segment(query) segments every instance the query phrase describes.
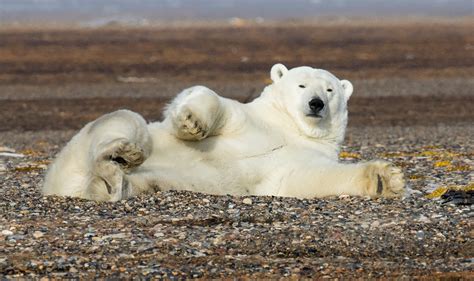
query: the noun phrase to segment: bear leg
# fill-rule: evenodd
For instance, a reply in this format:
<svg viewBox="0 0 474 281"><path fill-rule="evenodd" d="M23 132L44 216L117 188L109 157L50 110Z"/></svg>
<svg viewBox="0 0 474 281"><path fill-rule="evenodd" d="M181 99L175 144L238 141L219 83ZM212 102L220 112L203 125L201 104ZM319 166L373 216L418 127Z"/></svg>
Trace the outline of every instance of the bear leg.
<svg viewBox="0 0 474 281"><path fill-rule="evenodd" d="M121 110L107 114L88 124L63 148L49 168L42 191L46 195L54 195L71 196L101 201L115 201L127 198L130 194L131 185L127 180L127 175L136 169L152 152L152 140L145 121L139 114L126 110Z"/></svg>

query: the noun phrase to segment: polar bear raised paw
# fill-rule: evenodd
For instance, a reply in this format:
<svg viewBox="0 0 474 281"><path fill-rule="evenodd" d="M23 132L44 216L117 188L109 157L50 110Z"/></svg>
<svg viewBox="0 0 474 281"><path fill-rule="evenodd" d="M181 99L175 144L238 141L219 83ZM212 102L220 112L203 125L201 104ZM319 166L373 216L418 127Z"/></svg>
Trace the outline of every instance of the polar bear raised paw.
<svg viewBox="0 0 474 281"><path fill-rule="evenodd" d="M203 86L196 86L181 92L169 107L166 114L171 120L173 127L174 133L179 139L188 140L201 140L212 134L219 116L220 110L220 103L219 98L215 92Z"/></svg>
<svg viewBox="0 0 474 281"><path fill-rule="evenodd" d="M380 160L375 160L367 163L366 174L369 180L367 187L367 192L369 196L374 197L385 197L390 198L403 196L405 192L405 183L402 170L394 165L392 163Z"/></svg>
<svg viewBox="0 0 474 281"><path fill-rule="evenodd" d="M175 132L177 137L184 140L200 140L206 138L209 134L209 126L198 117L186 106L181 106L172 116L173 124L176 131Z"/></svg>

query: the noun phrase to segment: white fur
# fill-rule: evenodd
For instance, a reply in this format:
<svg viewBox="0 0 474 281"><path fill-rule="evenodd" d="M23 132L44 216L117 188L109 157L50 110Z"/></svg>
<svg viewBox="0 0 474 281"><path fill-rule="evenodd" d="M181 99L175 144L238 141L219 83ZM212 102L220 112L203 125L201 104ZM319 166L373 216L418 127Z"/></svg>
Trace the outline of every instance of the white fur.
<svg viewBox="0 0 474 281"><path fill-rule="evenodd" d="M272 84L266 87L261 96L246 104L221 97L206 87L198 86L183 90L165 110L165 121L148 124L138 114L123 110L106 115L87 125L73 138L58 156L47 174L43 190L44 194L54 194L100 200L116 201L144 192L154 190L188 190L216 194L289 196L303 198L310 198L344 194L395 197L405 191L402 171L387 162L381 161L353 164L342 164L338 162L338 152L344 137L347 121L347 102L353 91L352 84L346 80L341 81L327 71L308 67L300 67L289 70L281 63L271 68ZM313 116L308 102L316 97L324 102L324 106L317 116Z"/></svg>

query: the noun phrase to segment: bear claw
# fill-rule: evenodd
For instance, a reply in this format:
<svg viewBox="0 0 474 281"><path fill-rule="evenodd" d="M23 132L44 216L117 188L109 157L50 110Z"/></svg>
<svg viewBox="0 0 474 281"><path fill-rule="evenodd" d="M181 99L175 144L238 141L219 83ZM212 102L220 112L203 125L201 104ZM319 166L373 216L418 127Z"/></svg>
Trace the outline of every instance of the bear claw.
<svg viewBox="0 0 474 281"><path fill-rule="evenodd" d="M382 194L383 188L383 183L381 178L380 175L377 175L377 194L380 194L378 195Z"/></svg>

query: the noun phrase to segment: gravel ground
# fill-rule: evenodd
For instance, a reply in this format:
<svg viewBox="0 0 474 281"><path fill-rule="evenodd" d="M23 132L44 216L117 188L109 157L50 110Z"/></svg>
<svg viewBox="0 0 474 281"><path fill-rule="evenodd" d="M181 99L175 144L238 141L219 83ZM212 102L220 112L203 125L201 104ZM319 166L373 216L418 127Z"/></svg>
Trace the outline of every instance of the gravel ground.
<svg viewBox="0 0 474 281"><path fill-rule="evenodd" d="M472 169L474 128L470 124L449 126L373 127L350 127L342 156L345 161L367 160L378 157L391 160L404 167L411 195L402 200L394 200L347 197L307 200L299 200L290 198L213 196L188 192L160 192L116 203L99 203L70 198L42 197L38 189L41 184L45 166L52 156L72 135L74 131L20 132L2 132L3 144L25 154L24 158L3 158L0 194L0 276L5 277L54 277L59 278L128 277L204 277L208 278L231 277L269 278L284 277L335 277L342 278L393 277L456 278L473 279L473 205L442 204L442 200L425 198L430 191L443 186L472 188Z"/></svg>

